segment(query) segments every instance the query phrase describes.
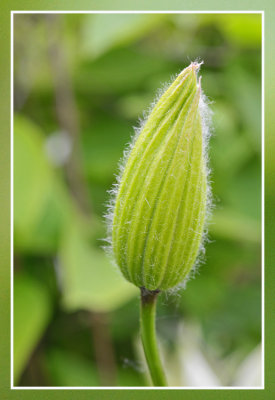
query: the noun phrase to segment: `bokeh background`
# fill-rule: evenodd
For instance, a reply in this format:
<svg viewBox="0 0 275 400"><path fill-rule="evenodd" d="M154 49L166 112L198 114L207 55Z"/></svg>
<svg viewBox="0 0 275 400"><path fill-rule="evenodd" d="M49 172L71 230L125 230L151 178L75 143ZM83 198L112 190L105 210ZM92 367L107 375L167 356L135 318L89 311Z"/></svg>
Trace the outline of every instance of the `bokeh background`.
<svg viewBox="0 0 275 400"><path fill-rule="evenodd" d="M101 247L106 234L102 216L118 163L138 121L150 106L160 88L194 59L203 59L202 86L212 104L214 133L210 145L211 177L215 206L209 230L209 242L206 249L205 261L195 279L190 280L186 289L172 295L163 294L159 297L157 326L159 339L170 383L174 386L261 386L261 16L254 14L128 14L30 15L14 16L14 384L21 386L145 386L149 384L139 338L139 304L138 291L122 279L106 257Z"/></svg>

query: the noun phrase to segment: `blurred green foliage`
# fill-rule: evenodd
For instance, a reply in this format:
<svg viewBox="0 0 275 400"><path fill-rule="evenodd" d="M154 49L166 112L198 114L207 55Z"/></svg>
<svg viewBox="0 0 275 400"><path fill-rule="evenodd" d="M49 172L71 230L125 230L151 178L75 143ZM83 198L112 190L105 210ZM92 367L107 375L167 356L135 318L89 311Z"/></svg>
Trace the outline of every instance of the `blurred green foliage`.
<svg viewBox="0 0 275 400"><path fill-rule="evenodd" d="M150 107L159 89L192 60L204 59L202 86L212 104L214 133L210 145L211 179L215 206L209 230L210 242L207 246L205 261L195 279L189 282L185 291L168 295L162 294L159 303L158 330L171 366L175 357L184 357L182 346L176 338L179 326L195 324L199 327L198 349L203 350L221 385L231 385L241 362L261 342L261 20L258 14L134 14L24 15L15 15L14 30L14 255L14 366L15 384L31 386L96 386L103 385L138 386L147 384L138 343L138 291L122 279L101 249L102 241L106 234L102 218L118 163L138 121ZM174 385L183 385L183 379Z"/></svg>

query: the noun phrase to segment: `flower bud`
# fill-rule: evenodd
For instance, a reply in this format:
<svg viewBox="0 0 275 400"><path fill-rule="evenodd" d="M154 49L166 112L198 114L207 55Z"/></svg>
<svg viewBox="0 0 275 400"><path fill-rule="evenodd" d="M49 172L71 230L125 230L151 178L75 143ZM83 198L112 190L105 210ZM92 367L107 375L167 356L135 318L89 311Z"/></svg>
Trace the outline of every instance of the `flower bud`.
<svg viewBox="0 0 275 400"><path fill-rule="evenodd" d="M194 265L200 249L204 230L208 194L207 181L207 170L205 152L205 130L201 113L202 96L200 82L197 84L197 72L200 65L194 62L181 72L155 105L141 131L137 137L130 152L118 182L116 193L112 208L110 240L113 256L124 277L135 285L150 290L165 290L173 287L184 281Z"/></svg>

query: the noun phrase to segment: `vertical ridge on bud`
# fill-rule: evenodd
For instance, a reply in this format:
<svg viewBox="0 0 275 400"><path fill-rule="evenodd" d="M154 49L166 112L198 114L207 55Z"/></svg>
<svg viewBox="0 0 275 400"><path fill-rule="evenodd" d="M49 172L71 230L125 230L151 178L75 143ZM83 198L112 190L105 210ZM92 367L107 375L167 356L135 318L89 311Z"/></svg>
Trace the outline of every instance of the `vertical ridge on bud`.
<svg viewBox="0 0 275 400"><path fill-rule="evenodd" d="M147 231L147 235L139 235L140 221L138 218L133 221L131 230L128 237L128 250L132 249L135 253L140 255L140 259L132 256L135 254L128 254L128 264L129 268L135 271L137 277L142 279L146 288L150 286L147 282L150 267L147 262L149 259L146 253L149 247L148 243L153 235L152 242L155 242L161 232L161 226L158 230L154 226L157 217L162 194L167 197L167 179L173 165L174 156L177 150L179 138L175 133L177 130L182 128L182 113L186 111L185 106L178 117L171 130L170 134L165 142L163 147L154 158L151 162L149 175L142 188L141 208L139 210L142 220L142 229ZM192 102L193 93L190 96ZM171 153L167 151L168 147L171 151ZM149 279L154 276L150 274ZM187 101L186 105L190 104ZM135 281L134 277L131 278ZM137 285L139 286L138 280Z"/></svg>
<svg viewBox="0 0 275 400"><path fill-rule="evenodd" d="M118 189L113 209L110 241L114 258L124 277L137 286L152 290L165 290L175 286L184 280L194 265L201 244L205 221L207 201L207 172L205 156L202 118L200 110L201 94L200 82L197 85L197 72L199 64L193 63L183 70L155 105L133 146L118 184Z"/></svg>

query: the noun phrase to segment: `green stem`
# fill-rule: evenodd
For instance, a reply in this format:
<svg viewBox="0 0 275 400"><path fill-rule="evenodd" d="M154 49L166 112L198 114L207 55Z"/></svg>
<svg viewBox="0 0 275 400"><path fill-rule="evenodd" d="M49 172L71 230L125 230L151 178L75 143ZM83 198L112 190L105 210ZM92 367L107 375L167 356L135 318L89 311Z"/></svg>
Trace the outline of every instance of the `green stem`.
<svg viewBox="0 0 275 400"><path fill-rule="evenodd" d="M144 288L141 288L141 301L140 316L141 336L145 355L152 380L154 386L167 386L167 384L159 354L156 339L155 325L156 305L157 296L160 290L150 291Z"/></svg>

